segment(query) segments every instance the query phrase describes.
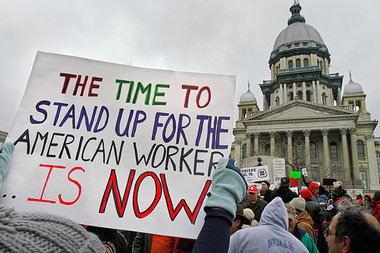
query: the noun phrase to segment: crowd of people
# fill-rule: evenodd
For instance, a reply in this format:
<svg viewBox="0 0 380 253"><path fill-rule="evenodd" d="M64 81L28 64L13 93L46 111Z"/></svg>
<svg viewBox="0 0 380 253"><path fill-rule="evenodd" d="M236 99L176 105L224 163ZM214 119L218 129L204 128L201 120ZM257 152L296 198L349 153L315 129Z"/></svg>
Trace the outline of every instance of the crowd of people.
<svg viewBox="0 0 380 253"><path fill-rule="evenodd" d="M249 186L232 158L221 158L213 175L211 189L204 207L206 214L204 224L196 240L160 235L93 227L85 227L63 218L45 214L27 213L19 213L0 204L0 252L131 252L142 253L225 252L377 252L380 248L380 191L375 192L373 198L369 195L350 197L340 181L335 182L330 192L315 182L308 182L304 179L305 188L298 195L289 188L290 180L284 176L276 188L272 190L268 181L261 182L261 191L254 184ZM14 149L13 143L0 144L0 192L2 181L8 170L10 157Z"/></svg>

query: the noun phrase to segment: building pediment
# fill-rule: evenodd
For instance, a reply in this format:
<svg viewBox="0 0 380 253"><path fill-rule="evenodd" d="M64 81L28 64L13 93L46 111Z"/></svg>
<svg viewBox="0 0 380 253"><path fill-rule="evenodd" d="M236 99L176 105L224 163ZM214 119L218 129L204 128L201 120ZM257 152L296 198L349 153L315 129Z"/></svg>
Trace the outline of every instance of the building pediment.
<svg viewBox="0 0 380 253"><path fill-rule="evenodd" d="M357 113L336 107L326 106L314 103L303 101L298 101L296 100L269 110L258 113L247 119L245 122L261 120L259 121L277 121L288 120L317 119L330 118L353 117L353 118L358 117Z"/></svg>

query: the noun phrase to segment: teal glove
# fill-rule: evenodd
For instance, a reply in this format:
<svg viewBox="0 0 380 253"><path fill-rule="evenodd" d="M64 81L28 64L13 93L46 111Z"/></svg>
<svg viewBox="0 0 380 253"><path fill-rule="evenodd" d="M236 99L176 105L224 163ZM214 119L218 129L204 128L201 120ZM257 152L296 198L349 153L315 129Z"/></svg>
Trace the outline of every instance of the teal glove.
<svg viewBox="0 0 380 253"><path fill-rule="evenodd" d="M8 142L4 144L0 144L0 152L1 150L0 157L0 191L2 185L3 179L7 173L8 172L9 164L10 157L14 150L14 144L9 142Z"/></svg>
<svg viewBox="0 0 380 253"><path fill-rule="evenodd" d="M236 204L242 200L246 194L248 186L243 176L240 171L236 166L234 160L230 158L221 158L219 161L217 166L213 175L211 191L210 196L207 201L205 205L206 210L213 207L220 208L225 210L232 214L235 219L236 213Z"/></svg>

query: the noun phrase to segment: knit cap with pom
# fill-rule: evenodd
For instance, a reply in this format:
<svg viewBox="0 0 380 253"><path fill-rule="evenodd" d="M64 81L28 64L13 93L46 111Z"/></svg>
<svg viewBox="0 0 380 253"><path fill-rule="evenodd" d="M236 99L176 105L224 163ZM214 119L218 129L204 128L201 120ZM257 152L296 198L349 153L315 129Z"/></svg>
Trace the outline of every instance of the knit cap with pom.
<svg viewBox="0 0 380 253"><path fill-rule="evenodd" d="M70 220L55 216L42 214L19 213L12 209L7 208L0 204L0 246L1 252L77 252L105 252L105 248L96 235L88 232L81 226Z"/></svg>

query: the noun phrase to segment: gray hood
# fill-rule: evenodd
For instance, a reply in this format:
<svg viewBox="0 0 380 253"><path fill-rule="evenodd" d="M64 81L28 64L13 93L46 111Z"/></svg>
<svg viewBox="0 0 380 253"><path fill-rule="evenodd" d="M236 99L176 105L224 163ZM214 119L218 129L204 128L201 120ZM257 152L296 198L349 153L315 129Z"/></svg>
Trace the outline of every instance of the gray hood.
<svg viewBox="0 0 380 253"><path fill-rule="evenodd" d="M288 216L286 207L284 203L280 197L277 197L271 201L264 209L260 219L260 225L264 225L275 226L280 227L286 230L288 230Z"/></svg>

